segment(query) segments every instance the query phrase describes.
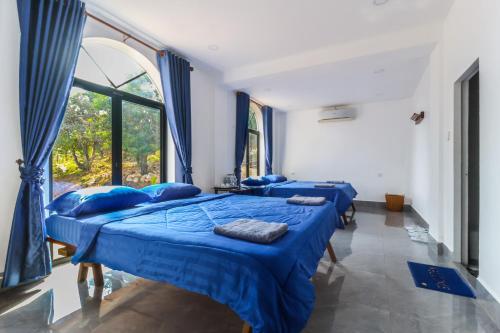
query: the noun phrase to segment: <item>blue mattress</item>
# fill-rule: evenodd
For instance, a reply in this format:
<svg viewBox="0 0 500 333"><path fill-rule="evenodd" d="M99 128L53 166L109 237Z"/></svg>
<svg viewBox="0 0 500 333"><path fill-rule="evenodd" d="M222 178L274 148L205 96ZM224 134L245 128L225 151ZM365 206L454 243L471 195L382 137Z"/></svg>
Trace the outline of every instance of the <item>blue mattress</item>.
<svg viewBox="0 0 500 333"><path fill-rule="evenodd" d="M312 207L287 204L285 199L230 195L213 195L152 205L81 219L63 219L55 214L47 219L47 231L49 236L65 242L74 241L78 232L77 251L73 261L101 263L113 269L122 270L141 277L173 284L185 289L207 295L231 308L257 332L299 332L304 328L313 308L315 299L314 288L309 279L315 272L319 261L334 230L338 215L333 203ZM289 232L277 241L269 245L257 244L216 235L212 231L214 225L227 223L243 217L289 224ZM65 222L81 226L62 228Z"/></svg>
<svg viewBox="0 0 500 333"><path fill-rule="evenodd" d="M46 227L47 235L52 238L70 244L77 245L79 239L82 226L84 222L72 217L61 216L54 214L46 220Z"/></svg>
<svg viewBox="0 0 500 333"><path fill-rule="evenodd" d="M357 193L350 183L336 184L334 188L318 188L313 185L321 182L307 181L286 181L286 182L270 184L263 191L263 195L267 196L276 197L288 198L294 195L313 196L317 197L320 196L324 197L329 201L334 202L340 216L348 210L357 194Z"/></svg>
<svg viewBox="0 0 500 333"><path fill-rule="evenodd" d="M81 231L85 225L88 230L89 225L95 225L99 226L102 218L107 222L113 220L113 216L116 219L121 219L123 215L130 216L135 214L139 214L160 208L166 208L177 207L188 204L209 200L216 197L221 197L216 195L203 193L189 199L172 200L167 202L157 203L147 203L141 204L129 210L125 210L121 212L114 212L107 214L100 214L89 215L77 218L64 216L53 214L47 218L45 222L47 235L52 238L69 244L76 245L79 243Z"/></svg>

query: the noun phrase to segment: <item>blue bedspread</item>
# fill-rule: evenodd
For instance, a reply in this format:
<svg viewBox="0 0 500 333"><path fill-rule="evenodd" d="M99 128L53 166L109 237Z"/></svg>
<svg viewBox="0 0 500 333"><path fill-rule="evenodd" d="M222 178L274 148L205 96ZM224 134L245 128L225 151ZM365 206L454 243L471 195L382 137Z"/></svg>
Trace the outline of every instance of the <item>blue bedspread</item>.
<svg viewBox="0 0 500 333"><path fill-rule="evenodd" d="M329 201L334 202L334 203L340 216L348 210L357 194L357 193L350 183L336 184L334 188L318 188L313 185L321 182L307 181L288 181L280 183L276 183L268 185L263 190L263 195L266 196L288 198L294 195L311 196L317 197L320 196L324 197ZM338 227L343 227L342 221L339 221Z"/></svg>
<svg viewBox="0 0 500 333"><path fill-rule="evenodd" d="M185 289L207 295L221 303L226 304L253 327L254 332L300 332L304 327L312 311L315 299L314 288L309 279L315 272L319 261L334 230L338 215L332 203L314 207L290 205L282 198L266 198L247 196L225 195L217 196L213 195L170 203L156 204L90 218L88 230L81 232L77 255L73 261L95 262L145 278L170 283ZM273 222L287 223L290 229L283 237L268 245L257 244L217 235L212 232L214 225L229 223L239 218L250 218Z"/></svg>

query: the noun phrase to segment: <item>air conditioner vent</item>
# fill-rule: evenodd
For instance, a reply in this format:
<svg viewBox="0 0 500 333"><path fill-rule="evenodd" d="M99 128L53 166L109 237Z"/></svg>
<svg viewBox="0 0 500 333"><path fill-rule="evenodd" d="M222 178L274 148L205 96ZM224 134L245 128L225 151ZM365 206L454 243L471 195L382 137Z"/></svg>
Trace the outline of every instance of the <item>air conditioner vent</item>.
<svg viewBox="0 0 500 333"><path fill-rule="evenodd" d="M352 107L343 105L345 106L335 106L327 107L320 111L320 116L318 122L322 123L329 122L339 121L352 120L356 118L356 110Z"/></svg>

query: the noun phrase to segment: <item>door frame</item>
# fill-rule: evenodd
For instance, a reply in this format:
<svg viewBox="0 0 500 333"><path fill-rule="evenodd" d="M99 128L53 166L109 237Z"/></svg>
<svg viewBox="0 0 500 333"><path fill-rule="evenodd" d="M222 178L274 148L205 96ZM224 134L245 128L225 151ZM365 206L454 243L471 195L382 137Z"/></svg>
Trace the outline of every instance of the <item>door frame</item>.
<svg viewBox="0 0 500 333"><path fill-rule="evenodd" d="M468 222L466 218L467 214L467 207L464 203L465 199L465 194L463 190L463 186L467 186L467 182L463 182L465 177L463 161L464 161L462 141L468 138L463 135L464 101L469 96L464 94L469 92L465 88L467 87L470 79L479 73L480 67L479 58L475 61L454 84L454 152L454 220L454 249L453 257L454 261L466 265L468 256L468 234L461 232L468 227ZM468 106L465 112L468 112Z"/></svg>

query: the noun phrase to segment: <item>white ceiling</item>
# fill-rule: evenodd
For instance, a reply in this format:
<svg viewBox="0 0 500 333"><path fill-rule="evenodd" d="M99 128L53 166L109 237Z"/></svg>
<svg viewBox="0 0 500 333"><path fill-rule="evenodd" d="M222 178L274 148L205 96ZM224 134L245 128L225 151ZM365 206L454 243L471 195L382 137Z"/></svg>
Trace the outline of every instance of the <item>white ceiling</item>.
<svg viewBox="0 0 500 333"><path fill-rule="evenodd" d="M377 52L378 43L371 43L371 59L366 52L351 52L354 58L363 58L351 62L347 59L333 59L329 65L329 53L337 52L344 46L348 47L359 41L376 41L382 36L437 23L443 19L454 0L391 0L383 6L374 6L372 0L164 0L86 0L92 10L106 12L162 44L170 46L190 58L223 72L227 86L246 90L258 99L273 106L285 109L296 109L314 107L318 105L338 103L342 100L356 102L371 100L383 84L390 92L394 89L402 93L384 93L386 99L390 97L400 98L414 88L423 70L427 54L420 53L422 45L428 45L432 40L419 41L414 45L401 45L401 49L418 48L419 53L402 52L395 63L391 61L394 49ZM386 63L390 65L384 75L366 80L373 67L384 61L383 53L387 55ZM350 87L355 87L357 82L367 88L360 91L351 91L341 84L349 76ZM314 55L322 52L326 61L313 61ZM209 45L217 45L218 51L209 50Z"/></svg>
<svg viewBox="0 0 500 333"><path fill-rule="evenodd" d="M292 71L245 81L245 85L241 90L252 91L252 95L257 96L264 101L272 101L274 106L280 109L289 111L321 108L325 106L337 104L356 104L387 100L392 100L412 97L420 78L428 63L428 55L432 48L432 44L425 46L369 56Z"/></svg>

